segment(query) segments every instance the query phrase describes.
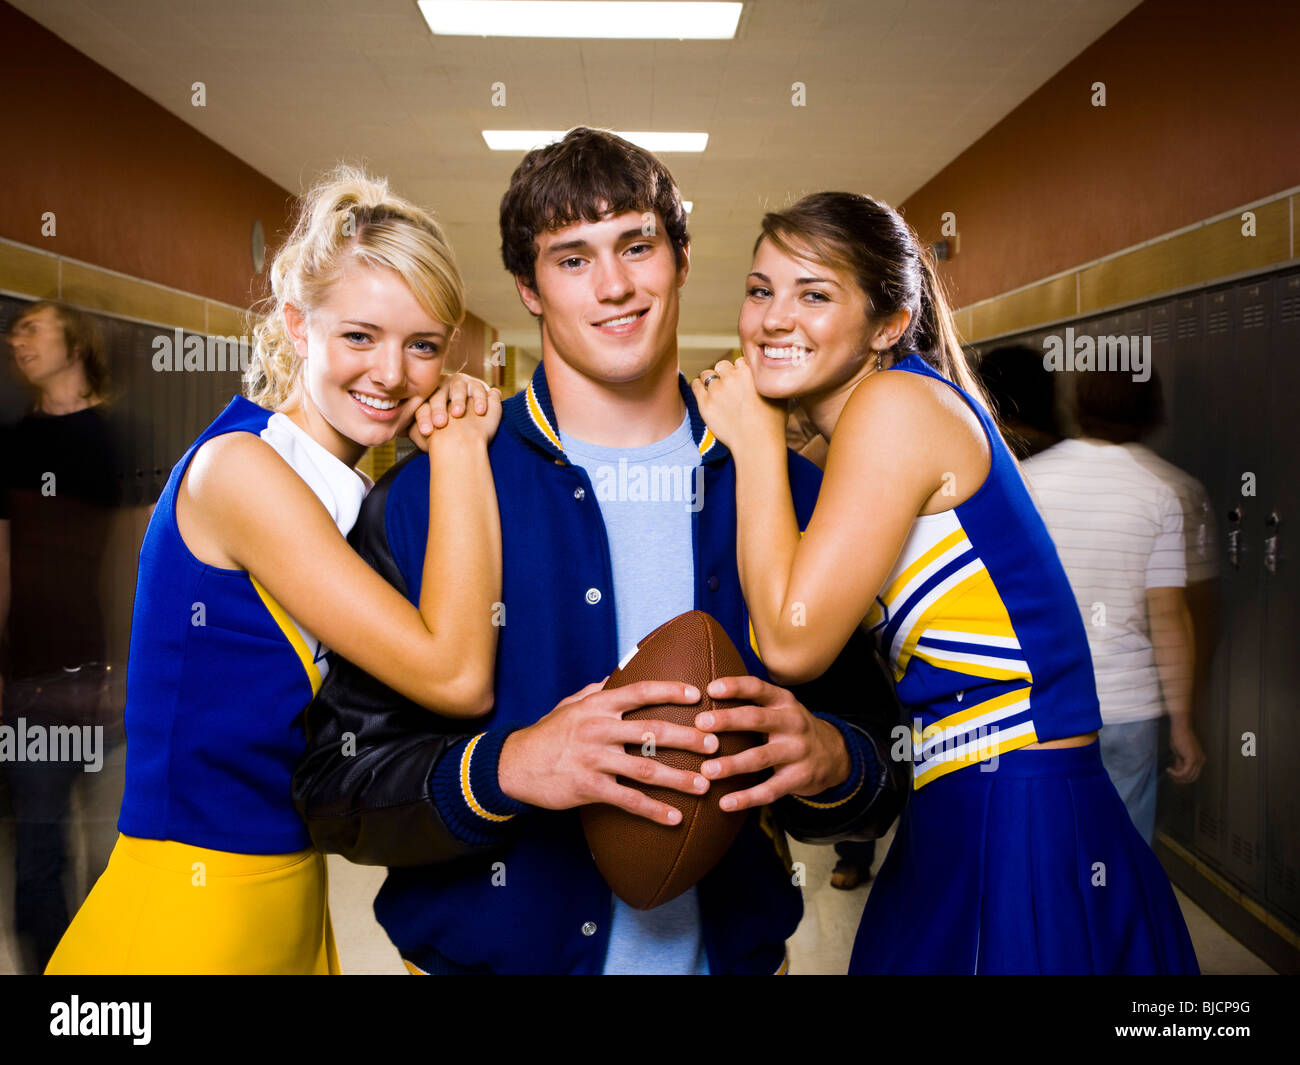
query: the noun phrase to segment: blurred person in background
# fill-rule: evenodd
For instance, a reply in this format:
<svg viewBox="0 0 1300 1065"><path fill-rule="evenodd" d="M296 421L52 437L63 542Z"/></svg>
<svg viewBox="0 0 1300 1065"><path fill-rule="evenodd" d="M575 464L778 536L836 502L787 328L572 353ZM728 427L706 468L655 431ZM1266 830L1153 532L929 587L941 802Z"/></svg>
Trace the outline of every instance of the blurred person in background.
<svg viewBox="0 0 1300 1065"><path fill-rule="evenodd" d="M1156 420L1158 389L1132 380L1128 375L1094 371L1079 374L1075 396L1076 414L1082 436L1062 441L1022 464L1076 596L1090 644L1104 727L1100 737L1102 760L1138 829L1149 842L1154 838L1160 716L1168 713L1174 762L1168 773L1176 783L1190 784L1198 777L1206 758L1193 726L1194 635L1187 594L1188 572L1183 505L1174 489L1148 468L1154 455L1139 460L1130 447ZM1205 581L1203 566L1197 572L1198 583Z"/></svg>
<svg viewBox="0 0 1300 1065"><path fill-rule="evenodd" d="M44 300L21 310L6 336L14 363L32 398L28 410L5 434L0 452L0 628L7 622L8 650L0 712L17 737L49 733L50 728L99 728L98 767L93 767L85 749L80 760L56 757L52 748L37 759L11 748L0 761L9 786L15 822L14 922L22 970L41 972L69 922L67 888L69 798L82 772L102 767L102 737L114 738L121 716L110 711L107 620L101 585L114 510L120 502L116 436L105 408L109 389L108 364L100 332L88 314ZM93 855L87 878L92 881L104 865ZM113 810L88 813L116 816Z"/></svg>
<svg viewBox="0 0 1300 1065"><path fill-rule="evenodd" d="M1166 421L1159 375L1154 369L1146 382L1132 382L1129 407L1116 412L1117 430L1123 447L1145 469L1159 477L1175 494L1182 508L1186 573L1185 594L1192 621L1194 641L1192 719L1194 723L1204 720L1202 709L1208 688L1208 672L1219 634L1218 594L1217 534L1209 495L1203 485L1192 475L1164 459L1142 441Z"/></svg>
<svg viewBox="0 0 1300 1065"><path fill-rule="evenodd" d="M1004 437L1018 460L1023 460L1052 446L1063 438L1056 414L1054 383L1044 367L1042 353L1023 345L1012 345L997 348L987 353L979 362L976 372L994 406Z"/></svg>

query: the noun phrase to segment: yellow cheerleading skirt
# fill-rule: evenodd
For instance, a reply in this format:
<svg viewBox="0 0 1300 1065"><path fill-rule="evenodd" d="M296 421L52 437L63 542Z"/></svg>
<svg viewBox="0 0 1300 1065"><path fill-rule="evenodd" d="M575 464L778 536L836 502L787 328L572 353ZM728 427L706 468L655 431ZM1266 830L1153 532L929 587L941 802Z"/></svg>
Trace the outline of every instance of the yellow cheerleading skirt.
<svg viewBox="0 0 1300 1065"><path fill-rule="evenodd" d="M282 855L249 855L206 849L185 844L119 835L107 866L64 935L47 968L46 974L338 974L340 969L329 913L325 856L313 849Z"/></svg>

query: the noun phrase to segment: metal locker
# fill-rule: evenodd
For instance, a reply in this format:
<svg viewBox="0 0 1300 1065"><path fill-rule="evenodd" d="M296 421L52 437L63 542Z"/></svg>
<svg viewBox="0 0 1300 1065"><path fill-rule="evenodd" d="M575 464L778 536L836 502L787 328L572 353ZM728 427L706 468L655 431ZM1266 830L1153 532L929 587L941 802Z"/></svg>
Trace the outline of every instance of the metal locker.
<svg viewBox="0 0 1300 1065"><path fill-rule="evenodd" d="M1164 417L1164 423L1153 430L1145 442L1153 450L1163 455L1169 451L1173 441L1173 427L1178 417L1176 389L1177 376L1175 363L1177 349L1173 341L1173 330L1176 310L1174 301L1167 301L1150 307L1141 335L1150 335L1154 372L1158 374Z"/></svg>
<svg viewBox="0 0 1300 1065"><path fill-rule="evenodd" d="M178 461L207 422L199 422L206 406L201 395L205 390L205 382L215 374L206 369L196 372L187 372L181 375L184 398L180 449L172 462Z"/></svg>
<svg viewBox="0 0 1300 1065"><path fill-rule="evenodd" d="M1272 905L1300 920L1300 790L1295 782L1300 765L1300 718L1297 714L1300 688L1300 657L1295 652L1300 631L1300 555L1293 538L1300 525L1300 489L1293 464L1300 453L1300 426L1296 423L1300 402L1300 367L1294 355L1300 350L1300 272L1261 281L1264 320L1258 330L1243 317L1243 336L1259 334L1268 345L1267 387L1263 399L1267 406L1271 476L1260 492L1262 524L1251 530L1260 540L1265 595L1262 652L1260 760L1264 781L1265 898Z"/></svg>
<svg viewBox="0 0 1300 1065"><path fill-rule="evenodd" d="M1175 398L1168 426L1168 444L1162 455L1200 481L1210 495L1212 508L1221 529L1225 505L1220 468L1225 451L1207 427L1212 421L1218 371L1207 345L1204 292L1172 301L1167 325L1169 342L1174 351L1170 386ZM1190 839L1178 833L1187 827L1176 818L1167 826L1179 841L1191 844L1214 865L1222 866L1225 852L1226 792L1226 767L1221 753L1227 741L1227 656L1222 637L1208 678L1204 717L1198 723L1208 759L1200 778L1191 789L1194 818ZM1162 778L1159 809L1168 805L1177 810L1187 791ZM1163 315L1155 317L1156 328L1163 330Z"/></svg>
<svg viewBox="0 0 1300 1065"><path fill-rule="evenodd" d="M1228 727L1226 741L1227 809L1225 869L1256 893L1263 893L1262 780L1259 757L1250 755L1252 736L1258 750L1263 576L1258 530L1265 508L1258 492L1267 484L1268 433L1260 408L1259 382L1268 380L1265 353L1250 337L1242 338L1243 309L1256 306L1237 287L1209 291L1206 297L1207 352L1215 377L1212 384L1218 415L1204 426L1211 445L1223 452L1220 492L1227 517L1222 587L1223 620L1226 637Z"/></svg>
<svg viewBox="0 0 1300 1065"><path fill-rule="evenodd" d="M1172 335L1177 308L1174 301L1165 302L1125 314L1122 325L1125 335L1141 343L1150 336L1151 371L1160 390L1164 412L1164 423L1153 430L1142 442L1182 469L1185 464L1172 454L1173 428L1177 422L1178 412L1172 394L1177 379L1176 350ZM1197 793L1195 788L1177 786L1162 778L1158 783L1157 829L1188 847L1194 846L1197 807Z"/></svg>
<svg viewBox="0 0 1300 1065"><path fill-rule="evenodd" d="M161 492L169 472L167 457L171 450L171 424L176 415L170 392L170 381L180 374L173 370L153 372L143 379L147 383L140 393L140 412L148 419L151 443L147 457L146 474L149 480L150 498L157 498ZM151 328L152 336L163 336L164 326ZM173 350L173 367L184 351ZM174 349L177 333L168 330Z"/></svg>

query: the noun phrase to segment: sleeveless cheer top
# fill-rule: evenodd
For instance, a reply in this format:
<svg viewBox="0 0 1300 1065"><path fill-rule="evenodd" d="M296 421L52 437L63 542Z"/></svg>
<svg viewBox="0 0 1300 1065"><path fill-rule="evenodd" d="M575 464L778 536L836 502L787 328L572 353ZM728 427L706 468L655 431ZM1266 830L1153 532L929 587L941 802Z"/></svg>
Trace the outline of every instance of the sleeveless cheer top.
<svg viewBox="0 0 1300 1065"><path fill-rule="evenodd" d="M976 494L952 510L916 517L895 565L865 622L893 671L899 701L913 714L912 755L915 790L947 774L1027 745L1096 731L1102 724L1084 623L1055 547L1010 453L987 410L913 353L890 369L937 379L958 392L982 423L991 453L990 471Z"/></svg>
<svg viewBox="0 0 1300 1065"><path fill-rule="evenodd" d="M280 413L272 413L237 395L173 468L153 514L141 548L129 653L125 721L127 738L126 781L118 829L126 835L246 854L280 854L306 849L310 838L291 801L290 776L306 740L295 720L314 696L326 671L326 648L292 618L247 571L212 567L193 557L180 535L175 508L178 487L197 449L209 439L232 431L252 432L271 445L316 494L345 537L355 522L369 483Z"/></svg>

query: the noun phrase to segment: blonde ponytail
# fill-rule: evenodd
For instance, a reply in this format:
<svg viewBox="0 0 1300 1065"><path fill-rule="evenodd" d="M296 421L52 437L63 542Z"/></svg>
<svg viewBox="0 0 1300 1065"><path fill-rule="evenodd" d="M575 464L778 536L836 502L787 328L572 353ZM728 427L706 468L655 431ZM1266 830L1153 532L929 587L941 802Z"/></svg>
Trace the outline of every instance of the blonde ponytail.
<svg viewBox="0 0 1300 1065"><path fill-rule="evenodd" d="M341 165L316 184L303 199L294 229L276 254L270 273L272 293L254 310L254 350L244 380L245 397L265 408L278 409L289 403L298 388L301 363L284 323L284 305L289 302L308 314L321 304L349 260L392 270L401 277L426 313L451 327L459 325L466 313L463 282L442 228L429 212L391 193L386 180L375 178L358 168Z"/></svg>

